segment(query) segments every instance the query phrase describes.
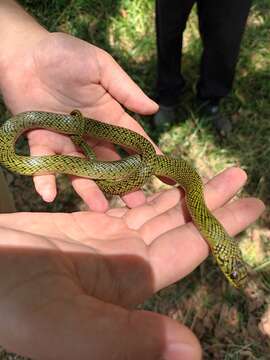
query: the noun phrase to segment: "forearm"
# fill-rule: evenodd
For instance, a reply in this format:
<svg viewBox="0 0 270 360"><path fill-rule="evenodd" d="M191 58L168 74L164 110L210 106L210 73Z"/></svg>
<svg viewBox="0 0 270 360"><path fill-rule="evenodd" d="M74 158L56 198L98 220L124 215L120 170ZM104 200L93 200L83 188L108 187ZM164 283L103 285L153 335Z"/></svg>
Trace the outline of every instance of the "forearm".
<svg viewBox="0 0 270 360"><path fill-rule="evenodd" d="M20 60L18 56L22 50L27 48L39 41L47 32L37 21L26 12L24 11L22 7L12 0L0 0L0 40L1 38L0 47L0 70L2 74L11 63Z"/></svg>

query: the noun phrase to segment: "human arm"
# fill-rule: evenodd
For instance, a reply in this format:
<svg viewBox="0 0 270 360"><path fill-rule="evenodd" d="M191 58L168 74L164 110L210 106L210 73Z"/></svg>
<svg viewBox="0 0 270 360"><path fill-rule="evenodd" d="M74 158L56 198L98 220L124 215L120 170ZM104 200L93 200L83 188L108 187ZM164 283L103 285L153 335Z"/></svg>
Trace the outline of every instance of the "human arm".
<svg viewBox="0 0 270 360"><path fill-rule="evenodd" d="M0 4L0 32L6 40L0 43L0 69L1 73L0 86L6 104L13 113L29 110L43 110L57 112L69 112L75 108L79 108L84 115L103 121L129 128L147 136L139 124L125 111L124 107L143 114L149 114L157 111L157 105L147 97L119 66L108 53L86 42L62 33L50 33L40 25L18 5L13 0L3 0ZM33 155L61 153L78 155L76 148L68 137L43 130L35 130L28 134L30 150ZM76 191L93 210L100 211L105 211L108 205L107 201L96 185L90 180L72 177L72 182ZM45 201L53 201L56 195L56 187L54 175L47 175L34 177L36 188ZM92 139L91 144L98 158L111 160L119 157L111 145L105 142L97 142ZM128 195L124 198L128 205L132 207L142 203L145 199L141 191Z"/></svg>
<svg viewBox="0 0 270 360"><path fill-rule="evenodd" d="M2 321L0 332L1 344L10 350L38 359L88 359L90 355L93 360L132 359L200 359L201 351L198 341L192 332L183 325L163 316L149 312L135 310L134 307L159 290L186 276L208 256L208 246L190 220L184 206L184 199L176 188L150 197L145 204L133 209L124 208L112 209L104 214L92 212L79 212L71 214L50 214L20 213L0 216L0 282L0 314ZM246 173L232 167L206 184L205 191L207 204L231 235L239 233L257 218L264 209L263 203L253 198L239 199L226 204L246 181Z"/></svg>

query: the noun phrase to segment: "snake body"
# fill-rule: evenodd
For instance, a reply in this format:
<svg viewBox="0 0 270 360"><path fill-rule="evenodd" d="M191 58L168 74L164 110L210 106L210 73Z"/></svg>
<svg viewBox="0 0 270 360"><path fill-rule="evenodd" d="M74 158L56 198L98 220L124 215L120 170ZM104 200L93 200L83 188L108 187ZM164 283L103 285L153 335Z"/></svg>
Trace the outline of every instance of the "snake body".
<svg viewBox="0 0 270 360"><path fill-rule="evenodd" d="M191 218L203 237L208 243L218 265L231 284L237 287L243 287L247 277L247 270L238 246L215 217L208 209L204 201L203 186L202 180L196 170L185 160L162 155L157 155L151 142L142 136L128 129L83 117L79 111L75 110L70 115L37 111L32 111L21 113L6 121L0 129L0 164L13 172L25 175L56 173L62 173L90 178L95 180L104 193L121 195L140 188L152 175L163 176L172 179L185 190L186 202ZM65 155L54 155L32 156L18 155L15 150L15 143L17 139L23 132L38 128L42 128L70 135L73 141L84 150L88 158L83 158ZM122 160L114 161L102 161L96 160L94 155L82 137L89 136L111 142L135 151L138 155L128 156Z"/></svg>

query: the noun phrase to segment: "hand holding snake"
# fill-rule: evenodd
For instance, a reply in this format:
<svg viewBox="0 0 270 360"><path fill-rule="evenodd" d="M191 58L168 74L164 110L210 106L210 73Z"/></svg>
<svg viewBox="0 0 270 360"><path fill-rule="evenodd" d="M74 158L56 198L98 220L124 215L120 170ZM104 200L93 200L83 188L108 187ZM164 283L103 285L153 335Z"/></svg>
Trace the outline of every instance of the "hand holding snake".
<svg viewBox="0 0 270 360"><path fill-rule="evenodd" d="M187 161L162 155L157 155L153 146L147 139L137 133L125 128L108 124L84 117L78 110L73 110L70 115L35 111L22 113L5 122L0 131L0 163L10 170L23 175L32 175L61 173L94 179L105 193L122 195L138 189L153 175L164 176L172 179L185 190L187 207L194 223L208 244L220 268L229 281L236 287L242 287L245 283L247 276L247 271L238 245L228 234L220 223L207 207L204 199L203 186L200 176ZM19 135L27 130L38 129L42 128L71 135L72 140L83 150L87 158L82 158L65 155L24 156L16 154L14 144ZM85 136L90 136L117 144L135 151L137 155L130 156L125 159L112 162L96 160L95 155L84 140Z"/></svg>
<svg viewBox="0 0 270 360"><path fill-rule="evenodd" d="M21 60L18 69L15 64L10 72L6 71L2 81L3 95L8 106L15 112L31 108L43 108L42 104L46 103L48 108L57 112L64 112L70 109L71 104L78 107L88 114L113 123L124 126L128 123L129 128L143 133L134 120L125 113L120 103L133 110L146 113L155 112L156 105L144 96L140 90L114 62L108 54L82 41L63 34L49 34L43 28L30 48L21 48L17 50ZM145 172L145 176L139 177L140 181L137 185L133 183L131 188L127 189L127 184L121 185L122 178L116 192L123 193L140 186L150 174L163 175L162 168L166 168L167 175L173 178L177 167L186 168L188 174L193 173L194 187L187 189L190 177L186 178L184 186L189 194L187 200L192 199L188 205L194 221L208 242L216 259L229 280L238 286L246 276L246 271L238 248L208 211L201 200L196 204L197 199L202 199L202 187L199 177L187 163L174 161L165 157L158 156L153 157L153 149L150 143L143 142L149 150L147 162L143 161L140 171ZM68 138L58 134L51 135L47 130L36 130L29 133L29 141L32 155L42 154L67 153L74 153L76 148ZM75 179L82 185L78 191L86 202L95 210L104 211L107 205L105 200L93 185L89 186L89 181L85 187L85 179ZM55 184L52 175L46 175L35 179L37 189L46 201L52 201L55 195ZM107 142L102 139L100 148L104 159L109 156L111 160L116 158ZM100 187L107 191L114 193L113 184L116 179L107 180L105 184L103 179L98 180ZM52 144L50 149L46 146L44 140ZM24 77L26 69L31 77ZM123 191L118 188L124 185ZM132 163L137 161L134 157ZM197 211L194 206L199 206ZM92 197L96 200L91 202Z"/></svg>
<svg viewBox="0 0 270 360"><path fill-rule="evenodd" d="M158 110L158 106L147 97L108 53L86 42L66 34L56 33L52 34L41 28L38 34L38 40L27 46L23 42L23 47L16 46L16 56L20 58L20 62L9 62L5 67L0 80L1 87L5 102L12 113L17 113L32 109L57 112L68 112L74 108L78 108L88 116L117 125L127 127L147 137L143 129L124 109L128 109L140 114L151 114ZM67 136L42 129L27 133L31 155L40 155L67 154L78 155L75 144ZM108 209L108 203L102 192L94 182L88 179L76 177L70 177L75 190L91 210L103 212ZM54 174L34 177L35 188L45 201L52 202L56 195L56 184ZM99 159L116 160L119 156L110 143L95 139L91 139L91 146ZM129 207L133 207L143 203L145 199L141 190L123 197ZM28 39L33 39L29 35Z"/></svg>
<svg viewBox="0 0 270 360"><path fill-rule="evenodd" d="M47 358L68 359L90 359L110 359L111 350L131 359L156 359L158 353L162 358L170 345L177 343L179 347L178 358L201 360L201 351L198 341L189 329L181 323L153 312L137 311L133 308L157 291L185 277L208 256L208 246L188 217L184 204L183 194L174 188L148 197L145 204L131 209L126 207L111 209L105 213L89 211L69 213L24 213L0 214L0 236L1 260L0 315L2 320L1 345L22 355L35 359L44 358L45 348ZM238 168L230 168L206 183L205 194L208 206L221 221L232 236L239 233L258 217L263 209L261 202L255 199L240 199L225 204L246 182L246 174ZM50 346L55 340L56 335L61 346ZM189 353L182 354L189 344ZM39 341L33 341L38 334ZM131 317L133 326L129 326Z"/></svg>

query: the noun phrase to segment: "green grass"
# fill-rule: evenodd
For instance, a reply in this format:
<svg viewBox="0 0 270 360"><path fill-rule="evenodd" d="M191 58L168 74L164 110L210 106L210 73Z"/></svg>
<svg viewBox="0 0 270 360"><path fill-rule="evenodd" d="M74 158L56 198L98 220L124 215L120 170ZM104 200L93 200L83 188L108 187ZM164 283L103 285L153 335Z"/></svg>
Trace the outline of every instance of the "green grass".
<svg viewBox="0 0 270 360"><path fill-rule="evenodd" d="M193 162L203 176L210 177L228 166L239 165L247 171L249 179L244 191L244 195L258 196L266 203L267 208L261 220L241 236L241 245L247 262L260 270L255 286L252 282L248 294L242 294L228 286L213 263L211 258L192 274L181 282L163 290L144 304L144 308L167 314L191 327L200 339L203 347L205 359L266 359L269 354L269 346L258 330L258 323L266 307L270 302L269 292L270 286L269 268L270 254L270 214L269 210L270 192L270 40L269 34L270 24L270 4L268 0L256 0L253 5L243 41L233 91L223 104L224 111L232 116L234 129L231 137L221 142L207 123L201 123L196 105L194 101L201 47L197 26L196 11L192 13L185 35L183 65L183 71L188 83L187 92L183 95L182 104L183 111L179 111L179 123L164 132L160 129L149 134L158 141L164 153L182 156ZM150 96L154 96L156 50L155 45L154 20L154 1L144 0L65 0L42 1L26 0L21 2L41 23L52 31L64 31L95 44L111 53L128 73ZM38 210L60 210L62 205L57 203L51 207L47 207L37 200L36 206ZM77 201L73 193L69 193L68 198L62 197L66 204L73 201L77 207ZM150 132L149 117L138 118Z"/></svg>

